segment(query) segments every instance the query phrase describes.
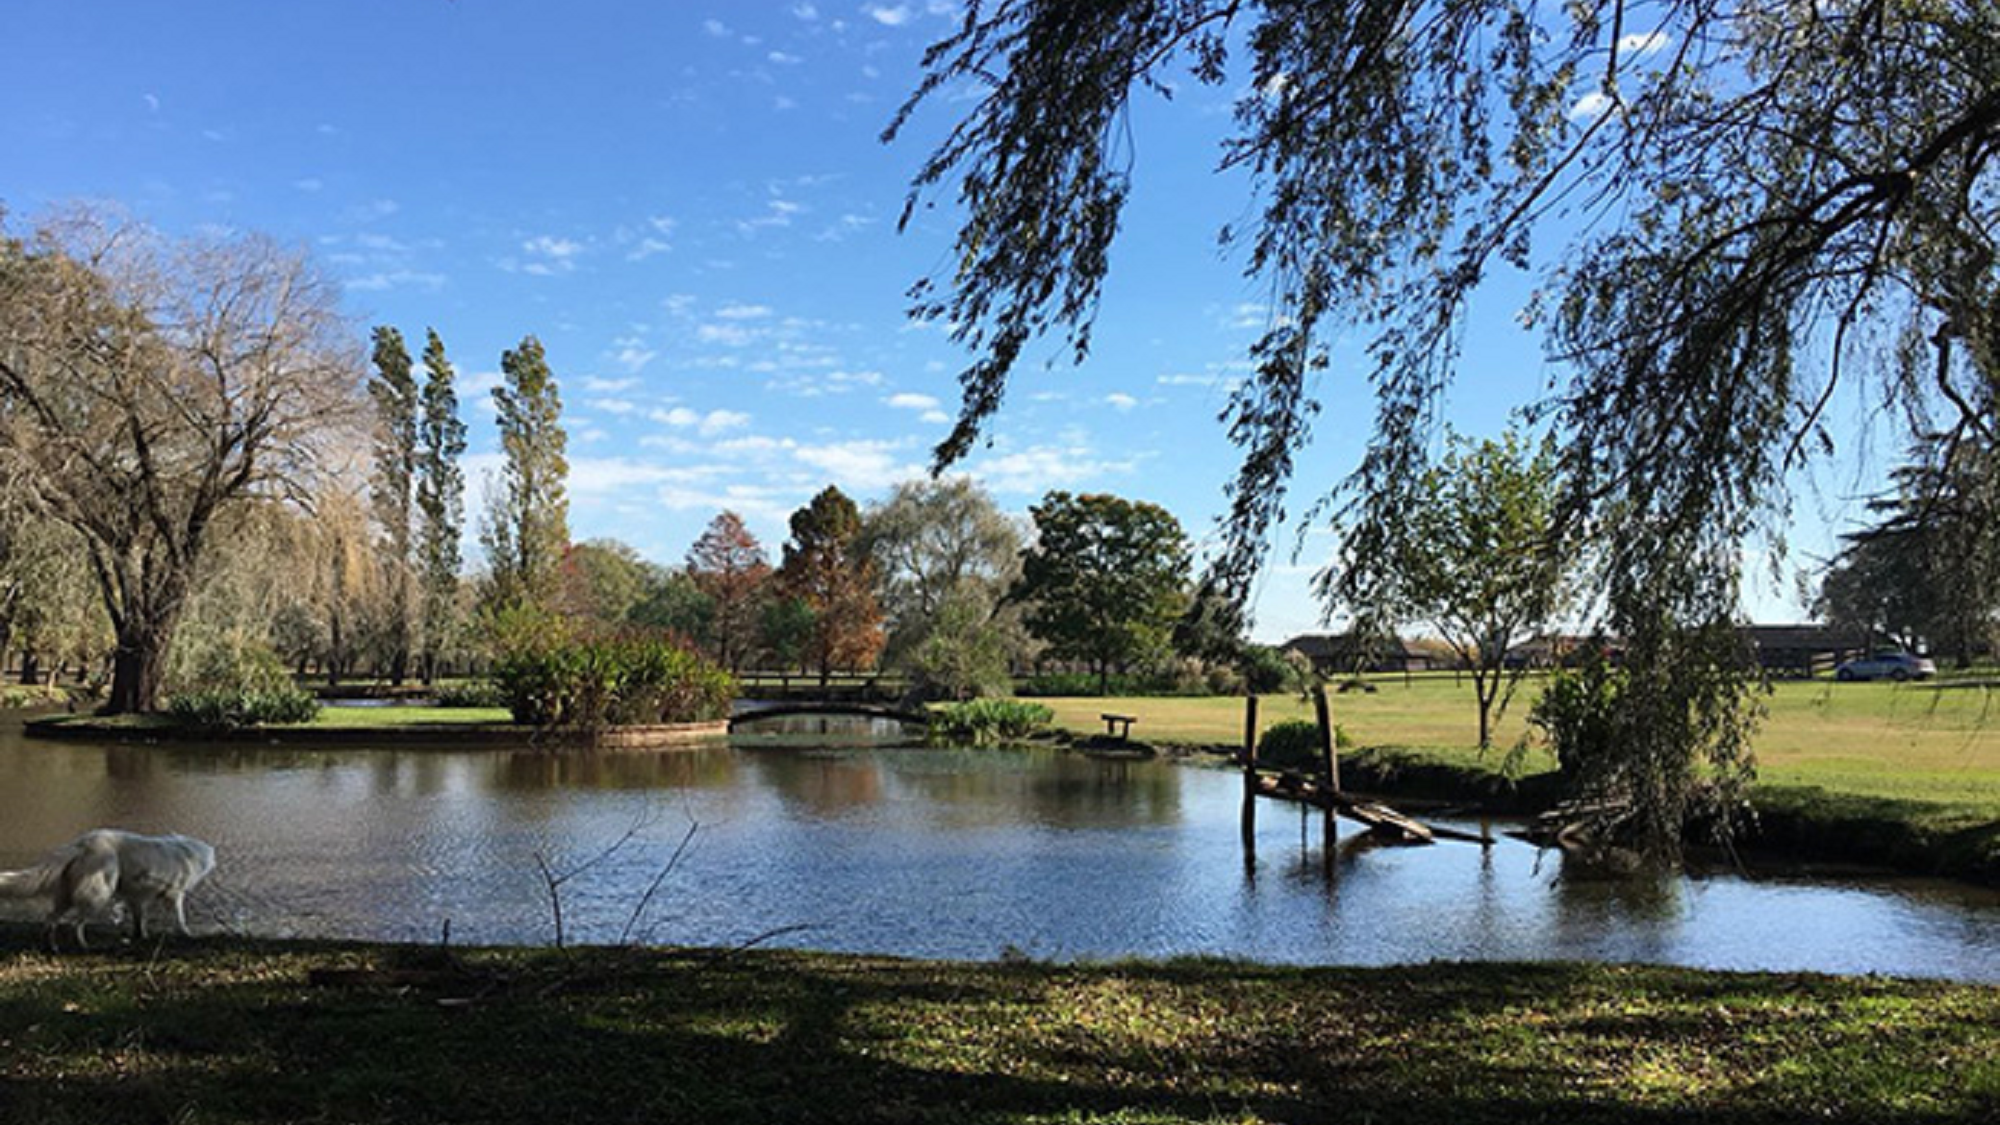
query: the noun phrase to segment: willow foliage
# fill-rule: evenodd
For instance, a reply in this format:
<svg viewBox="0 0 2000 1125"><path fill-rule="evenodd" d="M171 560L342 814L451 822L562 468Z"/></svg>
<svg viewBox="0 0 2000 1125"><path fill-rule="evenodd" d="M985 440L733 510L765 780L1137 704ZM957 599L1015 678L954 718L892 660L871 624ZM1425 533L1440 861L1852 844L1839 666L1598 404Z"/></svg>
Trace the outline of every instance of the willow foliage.
<svg viewBox="0 0 2000 1125"><path fill-rule="evenodd" d="M1727 820L1736 781L1747 775L1751 696L1735 632L1742 538L1782 499L1785 470L1835 442L1826 407L1837 386L1859 377L1916 428L1994 442L1995 194L1992 161L2000 136L2000 8L1982 0L1445 0L969 0L959 29L929 51L926 76L888 132L930 100L970 105L917 173L909 203L951 190L962 214L952 268L914 289L914 313L946 324L970 353L959 423L935 452L940 466L962 457L997 408L1024 345L1054 333L1082 359L1134 168L1128 113L1132 98L1169 90L1181 76L1242 91L1220 163L1252 173L1255 219L1223 235L1276 306L1222 422L1243 451L1215 573L1240 598L1262 560L1317 407L1312 384L1337 333L1361 333L1378 413L1364 460L1314 511L1340 524L1354 565L1330 577L1344 599L1359 604L1394 581L1365 562L1396 557L1397 519L1423 475L1438 409L1453 378L1467 299L1498 264L1536 270L1543 285L1524 315L1543 330L1565 378L1531 408L1563 438L1566 526L1596 532L1603 606L1636 677L1612 787L1631 799L1633 836L1671 856L1686 816L1704 804ZM1582 232L1538 249L1534 236L1553 230Z"/></svg>

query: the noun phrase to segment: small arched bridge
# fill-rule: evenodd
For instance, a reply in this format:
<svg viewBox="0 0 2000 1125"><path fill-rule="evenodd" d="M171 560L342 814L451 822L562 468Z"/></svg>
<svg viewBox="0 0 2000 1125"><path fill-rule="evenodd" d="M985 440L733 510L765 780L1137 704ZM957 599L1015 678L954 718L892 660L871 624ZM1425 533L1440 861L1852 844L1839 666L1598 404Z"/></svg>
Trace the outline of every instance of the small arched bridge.
<svg viewBox="0 0 2000 1125"><path fill-rule="evenodd" d="M894 705L840 701L787 700L778 702L746 702L727 719L730 729L735 730L739 724L753 721L798 716L850 716L891 720L910 725L927 726L930 720L926 712L901 708Z"/></svg>

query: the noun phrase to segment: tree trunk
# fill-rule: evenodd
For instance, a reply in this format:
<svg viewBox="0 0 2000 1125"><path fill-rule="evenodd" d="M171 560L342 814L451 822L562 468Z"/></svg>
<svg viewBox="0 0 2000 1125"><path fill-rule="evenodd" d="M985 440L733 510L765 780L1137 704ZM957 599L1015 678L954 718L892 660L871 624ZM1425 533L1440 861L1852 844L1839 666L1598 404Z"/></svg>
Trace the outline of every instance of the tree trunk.
<svg viewBox="0 0 2000 1125"><path fill-rule="evenodd" d="M108 715L157 711L159 689L164 671L166 641L171 632L169 628L149 627L129 627L121 632L113 656L112 678L107 700L101 712Z"/></svg>
<svg viewBox="0 0 2000 1125"><path fill-rule="evenodd" d="M25 686L34 686L39 683L40 665L38 655L31 650L24 650L22 656L19 683Z"/></svg>

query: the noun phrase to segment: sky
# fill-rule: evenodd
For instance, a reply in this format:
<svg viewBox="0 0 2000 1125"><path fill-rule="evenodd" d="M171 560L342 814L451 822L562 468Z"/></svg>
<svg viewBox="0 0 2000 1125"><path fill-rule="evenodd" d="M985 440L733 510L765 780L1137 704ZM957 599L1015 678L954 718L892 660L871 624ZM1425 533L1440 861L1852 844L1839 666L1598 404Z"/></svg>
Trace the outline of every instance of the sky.
<svg viewBox="0 0 2000 1125"><path fill-rule="evenodd" d="M501 353L531 334L542 340L562 392L569 443L572 539L616 538L672 566L719 510L737 510L775 558L791 512L831 483L865 505L920 474L955 413L963 350L906 314L908 287L951 263L952 198L941 194L896 230L909 179L964 102L932 103L893 145L880 135L917 79L922 50L956 25L949 0L610 3L606 0L303 0L288 2L10 0L0 99L0 198L17 230L46 208L76 199L110 202L171 234L254 229L306 248L342 286L359 343L370 325L395 325L419 353L426 327L438 330L459 373L474 483L497 463L491 396ZM1131 118L1135 183L1087 362L1076 367L1053 339L1028 352L986 444L960 465L1009 511L1023 513L1051 489L1109 492L1166 506L1200 549L1211 541L1236 456L1216 419L1268 314L1264 296L1214 234L1249 215L1247 181L1214 169L1236 90L1183 83L1172 102L1142 96ZM1501 275L1473 307L1449 421L1464 433L1495 435L1550 379L1538 342L1513 320L1528 283ZM1291 490L1298 511L1355 465L1373 408L1362 376L1335 366L1315 388L1324 408ZM1254 636L1271 642L1321 627L1308 582L1332 546L1327 534L1282 530L1256 602ZM1805 506L1794 558L1823 551L1853 492L1837 487ZM1803 620L1792 586L1754 567L1748 609L1760 620Z"/></svg>

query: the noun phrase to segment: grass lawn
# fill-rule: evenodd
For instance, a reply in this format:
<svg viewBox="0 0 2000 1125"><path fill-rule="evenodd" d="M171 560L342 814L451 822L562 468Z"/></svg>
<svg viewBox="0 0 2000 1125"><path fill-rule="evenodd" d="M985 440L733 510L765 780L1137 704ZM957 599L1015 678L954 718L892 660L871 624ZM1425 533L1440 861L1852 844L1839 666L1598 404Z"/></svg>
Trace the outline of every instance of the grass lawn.
<svg viewBox="0 0 2000 1125"><path fill-rule="evenodd" d="M323 705L312 723L297 725L298 729L322 728L365 729L380 729L435 725L496 724L512 724L511 712L505 707L478 708L470 707L364 707Z"/></svg>
<svg viewBox="0 0 2000 1125"><path fill-rule="evenodd" d="M444 967L426 949L207 941L103 954L41 955L27 929L0 933L0 1120L44 1123L376 1121L589 1122L846 1121L931 1122L1682 1121L1988 1122L2000 1111L2000 987L1591 965L1438 964L1377 969L1295 969L1209 962L1091 966L950 964L822 954L599 950L470 952ZM310 972L334 968L358 971L343 981L311 983Z"/></svg>
<svg viewBox="0 0 2000 1125"><path fill-rule="evenodd" d="M1754 800L1774 818L1812 821L1817 843L1787 830L1804 854L1824 854L1842 838L1881 834L1886 840L1854 851L1882 858L1943 845L1955 854L1954 869L2000 868L2000 690L1985 686L1795 681L1777 684L1755 744L1760 776ZM1448 674L1374 677L1376 691L1333 694L1333 719L1360 747L1391 748L1420 760L1479 771L1496 770L1526 729L1525 717L1539 684L1529 679L1497 730L1495 751L1475 751L1476 717L1470 683ZM1215 698L1041 699L1056 711L1056 725L1080 734L1102 731L1101 712L1137 715L1133 736L1159 742L1241 745L1244 705L1241 699ZM1288 718L1311 718L1311 707L1292 696L1266 696L1260 700L1260 727ZM1536 749L1522 764L1528 774L1554 768L1548 754Z"/></svg>

